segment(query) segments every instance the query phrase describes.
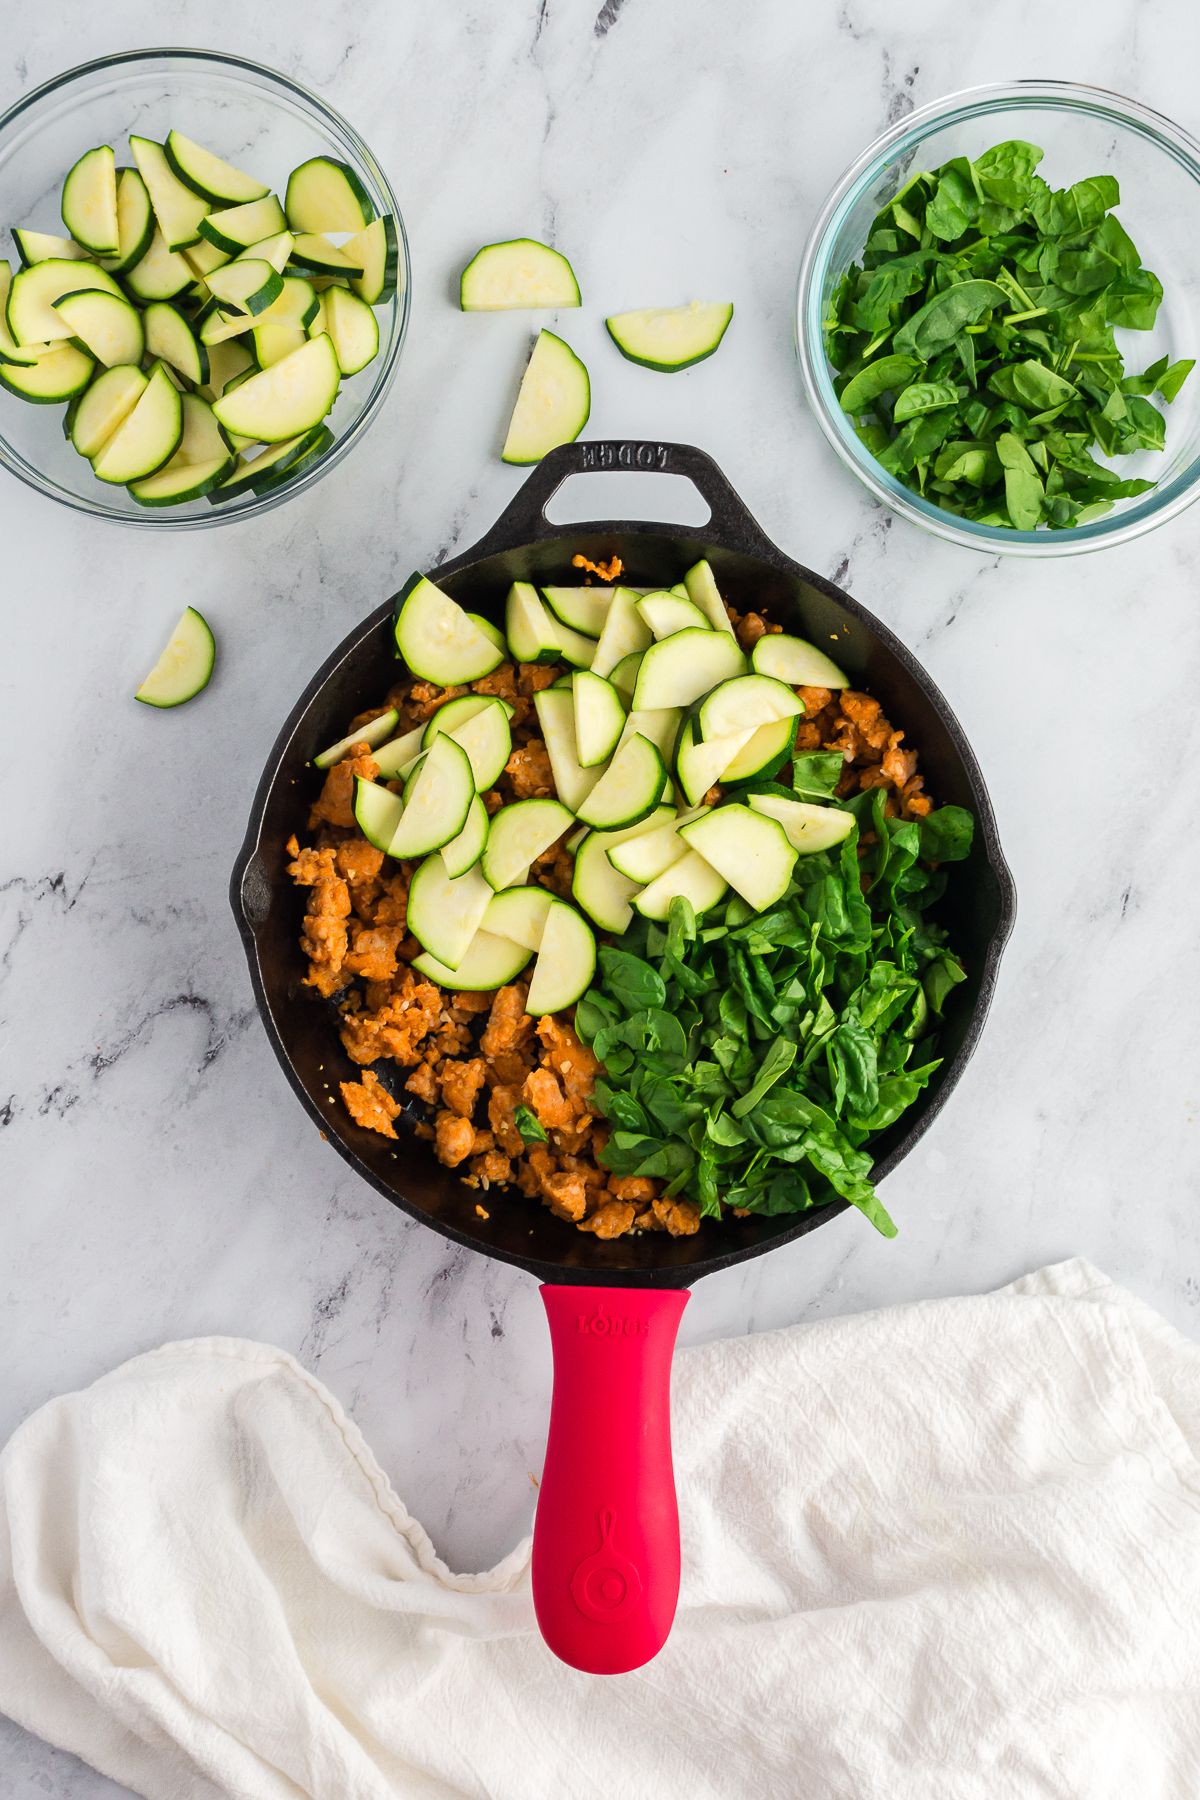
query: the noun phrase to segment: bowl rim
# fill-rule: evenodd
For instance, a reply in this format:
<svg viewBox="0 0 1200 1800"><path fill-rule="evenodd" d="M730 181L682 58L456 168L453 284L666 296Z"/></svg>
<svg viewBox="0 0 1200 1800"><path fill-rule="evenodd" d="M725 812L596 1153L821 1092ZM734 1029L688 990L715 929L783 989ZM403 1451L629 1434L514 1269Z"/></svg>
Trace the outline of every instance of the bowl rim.
<svg viewBox="0 0 1200 1800"><path fill-rule="evenodd" d="M93 58L62 71L25 94L0 115L0 149L11 125L42 100L92 75L155 61L170 61L201 70L208 64L236 71L290 92L364 168L379 190L395 223L399 262L396 292L386 306L394 323L389 344L359 413L323 456L293 482L229 506L207 506L200 512L170 516L169 509L127 513L71 491L51 480L14 449L0 431L0 467L40 495L85 516L121 526L165 532L203 529L257 518L308 490L340 463L377 416L393 383L410 321L412 284L410 245L404 218L391 182L373 152L342 114L286 73L234 53L191 46L145 46Z"/></svg>
<svg viewBox="0 0 1200 1800"><path fill-rule="evenodd" d="M979 553L1048 558L1082 554L1125 543L1178 516L1200 496L1200 451L1180 472L1122 510L1066 531L1001 529L962 519L922 498L886 472L863 449L838 404L821 333L821 286L826 270L826 246L858 191L936 126L1041 104L1055 110L1081 110L1134 130L1173 157L1200 184L1200 141L1175 121L1139 100L1100 86L1066 80L1030 78L1012 82L985 83L947 93L904 116L873 139L844 170L825 199L807 237L798 274L794 312L795 347L807 400L825 437L845 465L888 509L939 537Z"/></svg>

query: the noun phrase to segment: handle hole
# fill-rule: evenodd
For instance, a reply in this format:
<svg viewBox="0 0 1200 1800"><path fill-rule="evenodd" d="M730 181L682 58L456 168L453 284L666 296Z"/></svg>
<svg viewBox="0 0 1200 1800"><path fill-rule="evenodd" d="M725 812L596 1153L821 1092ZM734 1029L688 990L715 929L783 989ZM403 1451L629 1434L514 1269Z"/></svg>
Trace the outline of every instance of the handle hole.
<svg viewBox="0 0 1200 1800"><path fill-rule="evenodd" d="M709 505L690 480L684 476L660 471L616 472L584 473L569 476L546 503L545 516L553 525L571 525L585 520L610 518L654 522L666 520L689 526L704 526L712 516Z"/></svg>

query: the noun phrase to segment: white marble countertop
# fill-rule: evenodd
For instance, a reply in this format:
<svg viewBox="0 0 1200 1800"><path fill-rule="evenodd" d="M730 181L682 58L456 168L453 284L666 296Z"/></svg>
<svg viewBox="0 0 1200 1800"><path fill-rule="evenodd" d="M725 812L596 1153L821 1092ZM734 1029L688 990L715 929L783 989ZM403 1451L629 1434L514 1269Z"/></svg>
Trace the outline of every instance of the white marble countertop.
<svg viewBox="0 0 1200 1800"><path fill-rule="evenodd" d="M999 1283L1048 1260L1084 1253L1188 1330L1200 1323L1193 1222L1197 1199L1200 842L1188 799L1200 744L1197 514L1128 549L1057 565L983 560L892 522L840 468L805 410L792 354L790 313L800 245L817 203L860 145L912 106L966 84L1024 74L1071 77L1120 88L1194 125L1198 16L1186 0L1098 1L1086 13L1025 1L991 12L930 0L897 11L878 0L761 0L734 16L719 0L548 0L432 7L298 3L288 10L248 7L221 20L220 45L287 70L347 113L386 165L407 214L415 268L415 314L396 385L368 444L296 507L200 536L140 536L78 520L9 482L0 491L5 560L0 887L0 1441L39 1403L170 1337L231 1332L291 1349L346 1401L407 1501L453 1565L486 1566L528 1528L550 1379L545 1328L533 1280L458 1250L393 1210L320 1143L285 1084L257 1020L224 888L263 758L292 699L334 643L409 572L477 539L521 481L496 455L529 328L525 317L462 318L449 279L479 242L530 231L571 254L589 304L565 328L593 370L592 434L681 438L708 448L782 547L847 586L916 648L957 709L985 767L1022 904L990 1026L951 1106L885 1190L901 1236L884 1243L857 1216L701 1285L684 1319L684 1341ZM144 5L67 3L23 14L0 63L0 105L84 57L145 43L212 43L212 8L164 0L149 38ZM734 298L736 322L716 359L671 380L625 364L603 335L604 312L693 296ZM187 595L215 624L222 660L207 695L178 714L148 712L128 697ZM0 1721L0 1783L11 1800L94 1800L120 1790ZM573 516L632 508L637 489L609 483L572 496ZM668 508L650 486L646 516Z"/></svg>

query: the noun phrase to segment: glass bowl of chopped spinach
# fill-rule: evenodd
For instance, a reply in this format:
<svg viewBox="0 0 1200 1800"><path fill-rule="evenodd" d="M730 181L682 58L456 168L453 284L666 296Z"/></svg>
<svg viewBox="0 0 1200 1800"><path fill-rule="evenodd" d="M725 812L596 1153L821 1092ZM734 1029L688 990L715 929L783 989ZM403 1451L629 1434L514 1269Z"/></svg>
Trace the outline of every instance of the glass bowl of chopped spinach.
<svg viewBox="0 0 1200 1800"><path fill-rule="evenodd" d="M822 209L803 256L797 303L797 348L807 395L824 432L842 459L887 507L936 534L976 550L1031 556L1078 553L1127 540L1180 513L1200 492L1200 313L1200 144L1175 124L1135 101L1098 89L1056 81L970 89L914 112L875 141L848 170Z"/></svg>

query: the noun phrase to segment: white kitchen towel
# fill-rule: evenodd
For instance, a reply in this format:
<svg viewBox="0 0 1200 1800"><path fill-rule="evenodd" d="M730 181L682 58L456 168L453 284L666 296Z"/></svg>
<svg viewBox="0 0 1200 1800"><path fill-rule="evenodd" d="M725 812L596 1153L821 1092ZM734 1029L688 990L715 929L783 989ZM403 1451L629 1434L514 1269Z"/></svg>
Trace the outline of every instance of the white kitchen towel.
<svg viewBox="0 0 1200 1800"><path fill-rule="evenodd" d="M31 1416L0 1457L0 1709L151 1800L408 1800L1031 1800L1197 1800L1200 1785L1200 1351L1086 1264L1048 1269L992 1296L925 1303L692 1349L678 1358L674 1409L685 1562L679 1615L670 1645L648 1669L618 1678L585 1677L556 1663L535 1635L526 1543L485 1575L452 1575L335 1399L282 1351L220 1338L167 1345Z"/></svg>

